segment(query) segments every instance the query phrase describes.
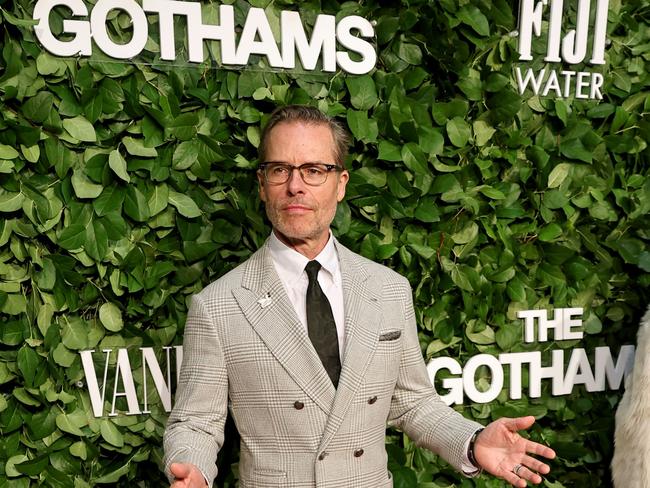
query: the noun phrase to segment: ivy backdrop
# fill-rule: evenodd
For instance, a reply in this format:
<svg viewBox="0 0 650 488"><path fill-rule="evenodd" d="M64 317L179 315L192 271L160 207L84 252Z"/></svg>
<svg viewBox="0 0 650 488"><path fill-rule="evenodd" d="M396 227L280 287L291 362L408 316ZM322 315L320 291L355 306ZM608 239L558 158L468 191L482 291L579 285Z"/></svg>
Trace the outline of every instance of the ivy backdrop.
<svg viewBox="0 0 650 488"><path fill-rule="evenodd" d="M357 14L376 21L377 68L367 76L274 72L259 58L246 70L228 70L215 65L180 67L156 61L157 44L151 41L142 57L151 64L107 63L100 59L60 59L43 52L33 36L32 0L0 0L0 313L0 487L163 486L159 468L165 413L159 404L151 416L92 417L78 350L180 344L189 296L247 258L266 239L269 229L256 193L256 148L265 117L276 106L289 103L312 103L348 124L354 140L348 164L353 169L346 200L337 212L333 231L345 245L406 275L413 286L423 355L451 355L463 362L473 354L535 349L522 344L522 325L516 310L584 306L585 349L600 346L633 343L640 316L650 300L650 186L647 142L650 138L650 5L644 0L611 0L602 102L520 96L512 79L516 53L517 2L504 0L316 2L251 0L250 5L264 7L276 30L279 10L299 10L308 26L319 12L341 15ZM505 392L491 404L456 406L466 416L484 423L503 415L533 414L539 419L530 436L549 444L559 453L545 484L552 488L609 486L614 411L621 392L587 394L580 386L568 397L551 397L546 384L541 398L509 401ZM464 480L431 454L415 448L403 434L391 431L387 441L396 487L501 487L494 479ZM230 445L221 459L220 486L235 486L237 449ZM114 10L109 21L115 37L128 39L128 17ZM242 25L249 4L236 0L236 22ZM55 32L69 13L62 9L51 19ZM568 347L564 342L542 344L544 350Z"/></svg>

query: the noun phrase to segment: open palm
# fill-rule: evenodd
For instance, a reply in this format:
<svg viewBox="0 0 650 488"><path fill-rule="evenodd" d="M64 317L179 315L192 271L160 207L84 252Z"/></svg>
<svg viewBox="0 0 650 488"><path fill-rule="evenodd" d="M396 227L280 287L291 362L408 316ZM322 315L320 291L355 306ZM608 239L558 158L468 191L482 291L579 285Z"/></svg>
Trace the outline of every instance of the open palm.
<svg viewBox="0 0 650 488"><path fill-rule="evenodd" d="M535 421L533 416L516 418L501 418L489 424L477 437L474 450L476 460L481 468L495 476L505 480L514 486L522 488L527 487L527 480L538 485L542 480L540 474L545 474L550 471L550 467L529 454L536 455L551 459L555 458L555 451L541 444L526 439L519 435L517 431L529 428Z"/></svg>

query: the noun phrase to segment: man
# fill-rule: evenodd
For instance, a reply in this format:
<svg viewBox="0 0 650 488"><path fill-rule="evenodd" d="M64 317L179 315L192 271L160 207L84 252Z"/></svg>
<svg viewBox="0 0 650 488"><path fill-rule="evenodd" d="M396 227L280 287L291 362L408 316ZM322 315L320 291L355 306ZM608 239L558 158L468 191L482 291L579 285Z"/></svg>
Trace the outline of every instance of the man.
<svg viewBox="0 0 650 488"><path fill-rule="evenodd" d="M521 438L516 431L531 426L535 418L501 419L484 428L444 405L431 386L418 341L410 287L405 277L355 254L339 244L329 231L338 203L343 199L349 174L343 166L348 142L346 132L333 120L311 107L290 106L275 110L263 132L260 145L259 192L274 231L266 243L250 259L196 295L189 310L184 339L184 358L174 407L165 434L165 464L174 488L207 486L216 476L215 457L223 442L224 421L229 407L241 437L239 473L242 488L302 487L392 488L385 447L385 424L404 430L416 443L435 452L470 477L483 469L517 486L542 482L538 473L548 473L549 467L526 453L555 457L551 449Z"/></svg>

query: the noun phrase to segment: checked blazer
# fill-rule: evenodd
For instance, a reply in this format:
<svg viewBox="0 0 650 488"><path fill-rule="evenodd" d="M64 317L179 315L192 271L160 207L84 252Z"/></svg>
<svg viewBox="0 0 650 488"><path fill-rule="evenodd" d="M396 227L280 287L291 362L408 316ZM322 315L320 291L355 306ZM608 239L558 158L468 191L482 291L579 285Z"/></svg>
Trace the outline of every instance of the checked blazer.
<svg viewBox="0 0 650 488"><path fill-rule="evenodd" d="M239 473L241 488L392 488L385 447L385 430L387 423L405 431L414 442L437 453L460 470L467 440L480 425L464 418L441 401L431 385L419 345L410 287L406 279L385 267L361 257L335 242L341 266L345 316L345 347L338 389L334 388L290 302L270 258L268 242L249 259L193 297L185 328L183 359L174 407L164 435L166 473L171 462L187 462L198 466L210 483L216 476L215 456L223 443L225 419L229 408L241 437Z"/></svg>

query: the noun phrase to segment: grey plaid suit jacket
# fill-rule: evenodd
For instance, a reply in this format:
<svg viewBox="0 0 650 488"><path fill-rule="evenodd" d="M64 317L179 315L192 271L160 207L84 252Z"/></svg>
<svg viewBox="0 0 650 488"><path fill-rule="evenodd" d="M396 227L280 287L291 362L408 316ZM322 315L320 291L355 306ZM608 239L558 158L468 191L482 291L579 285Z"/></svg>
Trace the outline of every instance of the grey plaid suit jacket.
<svg viewBox="0 0 650 488"><path fill-rule="evenodd" d="M464 418L441 401L429 381L418 340L410 287L406 279L385 267L357 255L336 242L343 282L346 339L339 385L335 390L288 298L273 265L266 244L247 261L194 296L185 327L183 362L174 406L164 435L165 467L168 474L170 462L188 462L198 466L210 483L217 475L215 460L223 441L223 429L228 407L241 436L239 475L241 488L392 488L385 448L385 430L387 423L403 430L419 445L431 449L460 470L466 441L480 425Z"/></svg>

